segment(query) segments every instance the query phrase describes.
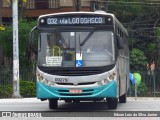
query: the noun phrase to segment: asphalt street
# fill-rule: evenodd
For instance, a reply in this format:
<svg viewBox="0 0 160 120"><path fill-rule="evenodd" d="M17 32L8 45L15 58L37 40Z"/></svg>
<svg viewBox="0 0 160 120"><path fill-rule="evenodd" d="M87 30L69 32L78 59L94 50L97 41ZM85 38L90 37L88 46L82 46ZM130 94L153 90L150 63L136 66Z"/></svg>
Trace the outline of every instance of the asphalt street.
<svg viewBox="0 0 160 120"><path fill-rule="evenodd" d="M134 99L136 98L127 98L127 103L118 103L118 106L116 110L109 110L107 106L107 103L102 101L100 102L89 102L71 103L66 103L63 101L59 101L58 104L58 109L54 110L50 110L48 107L48 101L40 101L39 99L33 98L21 98L17 99L0 99L0 111L55 111L53 112L61 111L84 111L82 112L89 111L127 111L160 111L160 98L137 98L137 100Z"/></svg>
<svg viewBox="0 0 160 120"><path fill-rule="evenodd" d="M66 120L78 119L81 117L85 118L88 120L95 120L92 118L95 118L99 120L103 120L107 118L107 120L111 120L114 116L114 120L126 120L124 119L131 120L137 120L140 116L142 120L156 120L160 118L160 98L137 98L137 100L134 99L136 98L129 98L131 97L127 98L127 103L118 103L118 106L116 110L109 110L107 106L107 103L103 101L99 102L90 102L70 103L66 103L63 101L59 101L58 106L60 107L59 108L55 110L56 109L50 110L48 107L48 101L41 101L35 98L29 98L9 99L0 99L0 117L3 117L9 113L12 115L12 118L23 117L47 117L49 120L49 117L60 118L68 119ZM137 118L135 119L131 119L135 117ZM147 119L142 119L143 117ZM70 118L70 119L67 118L71 117Z"/></svg>

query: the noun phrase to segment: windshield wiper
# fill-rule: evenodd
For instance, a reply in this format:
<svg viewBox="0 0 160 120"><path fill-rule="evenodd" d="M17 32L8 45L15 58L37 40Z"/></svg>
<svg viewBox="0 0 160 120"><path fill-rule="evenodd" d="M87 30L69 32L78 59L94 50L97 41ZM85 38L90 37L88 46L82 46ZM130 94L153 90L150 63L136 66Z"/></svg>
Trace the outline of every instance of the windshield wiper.
<svg viewBox="0 0 160 120"><path fill-rule="evenodd" d="M58 35L58 37L59 35L62 40L65 46L68 48L69 46L63 37L59 32L59 30L55 30Z"/></svg>
<svg viewBox="0 0 160 120"><path fill-rule="evenodd" d="M96 29L94 27L93 30L92 28L90 32L80 45L81 46L83 46L92 35L95 31Z"/></svg>

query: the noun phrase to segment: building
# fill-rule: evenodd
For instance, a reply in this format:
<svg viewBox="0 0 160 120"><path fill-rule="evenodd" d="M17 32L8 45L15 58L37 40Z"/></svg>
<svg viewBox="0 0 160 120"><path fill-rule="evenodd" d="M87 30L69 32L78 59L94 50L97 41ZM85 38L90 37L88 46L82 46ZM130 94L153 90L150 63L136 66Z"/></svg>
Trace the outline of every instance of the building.
<svg viewBox="0 0 160 120"><path fill-rule="evenodd" d="M27 0L27 1L25 4L24 2L22 3L23 7L23 11L26 11L22 14L26 17L37 18L39 15L53 13L64 12L75 11L75 1L77 0ZM12 8L11 4L12 0L2 0L2 11L0 11L0 15L1 14L3 19L10 18L12 17ZM90 11L90 4L89 0L82 0L80 1L81 5L81 9L79 10L84 11Z"/></svg>

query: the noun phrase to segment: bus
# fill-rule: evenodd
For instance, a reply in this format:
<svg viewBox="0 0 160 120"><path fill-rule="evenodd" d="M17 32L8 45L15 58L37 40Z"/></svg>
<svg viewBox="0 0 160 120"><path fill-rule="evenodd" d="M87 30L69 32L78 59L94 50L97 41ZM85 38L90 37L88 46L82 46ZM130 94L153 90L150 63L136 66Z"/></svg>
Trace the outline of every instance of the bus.
<svg viewBox="0 0 160 120"><path fill-rule="evenodd" d="M63 100L66 102L76 102L89 101L93 102L100 101L105 101L109 109L116 109L118 102L122 103L126 103L127 92L129 87L129 60L128 37L128 32L117 19L114 14L107 13L103 11L96 11L94 12L68 12L49 14L39 16L37 25L31 30L30 35L30 47L35 53L37 57L36 70L36 76L37 80L36 85L37 98L41 100L49 100L49 109L58 109L58 100Z"/></svg>

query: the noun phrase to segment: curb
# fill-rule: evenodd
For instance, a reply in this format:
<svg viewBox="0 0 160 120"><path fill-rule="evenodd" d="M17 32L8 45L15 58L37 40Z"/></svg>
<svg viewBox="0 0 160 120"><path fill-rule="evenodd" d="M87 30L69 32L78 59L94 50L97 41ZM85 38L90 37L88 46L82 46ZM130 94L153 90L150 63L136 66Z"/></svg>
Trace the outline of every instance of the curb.
<svg viewBox="0 0 160 120"><path fill-rule="evenodd" d="M48 102L47 100L45 101L41 101L40 99L34 98L10 98L6 99L0 99L0 103L10 103L19 102L17 103L21 102L19 103L25 102L23 103L27 102L26 103L41 102L41 103ZM152 97L137 97L137 99L134 97L127 97L127 101L160 101L160 97L154 97L156 98Z"/></svg>

